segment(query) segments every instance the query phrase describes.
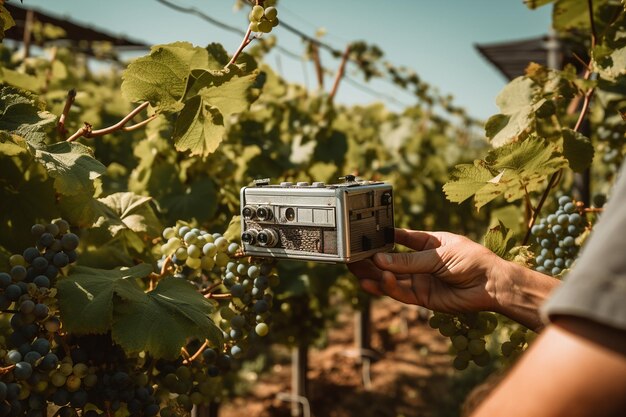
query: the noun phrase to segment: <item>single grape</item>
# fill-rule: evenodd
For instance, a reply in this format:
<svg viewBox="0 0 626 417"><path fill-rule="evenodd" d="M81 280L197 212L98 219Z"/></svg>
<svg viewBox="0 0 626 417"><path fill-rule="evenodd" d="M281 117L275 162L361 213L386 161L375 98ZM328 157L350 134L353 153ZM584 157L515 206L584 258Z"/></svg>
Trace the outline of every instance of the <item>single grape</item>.
<svg viewBox="0 0 626 417"><path fill-rule="evenodd" d="M255 327L255 333L260 336L263 337L267 335L269 331L269 326L265 323L258 323Z"/></svg>
<svg viewBox="0 0 626 417"><path fill-rule="evenodd" d="M264 13L265 17L269 20L273 20L276 19L278 12L276 8L274 7L267 7L264 11Z"/></svg>
<svg viewBox="0 0 626 417"><path fill-rule="evenodd" d="M259 21L264 15L264 11L263 7L259 5L255 5L252 9L250 13L251 21Z"/></svg>

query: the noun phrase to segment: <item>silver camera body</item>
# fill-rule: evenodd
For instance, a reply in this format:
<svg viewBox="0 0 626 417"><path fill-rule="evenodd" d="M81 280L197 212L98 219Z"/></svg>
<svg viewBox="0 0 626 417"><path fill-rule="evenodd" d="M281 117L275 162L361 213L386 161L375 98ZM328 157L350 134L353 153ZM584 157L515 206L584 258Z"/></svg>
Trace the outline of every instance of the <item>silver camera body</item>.
<svg viewBox="0 0 626 417"><path fill-rule="evenodd" d="M344 183L326 185L320 182L311 184L302 182L296 183L284 182L278 185L270 185L268 180L256 181L255 186L243 187L240 194L242 245L245 254L251 256L335 263L349 263L367 258L378 252L389 251L394 248L394 211L392 185L382 182L356 180L353 176L347 176Z"/></svg>

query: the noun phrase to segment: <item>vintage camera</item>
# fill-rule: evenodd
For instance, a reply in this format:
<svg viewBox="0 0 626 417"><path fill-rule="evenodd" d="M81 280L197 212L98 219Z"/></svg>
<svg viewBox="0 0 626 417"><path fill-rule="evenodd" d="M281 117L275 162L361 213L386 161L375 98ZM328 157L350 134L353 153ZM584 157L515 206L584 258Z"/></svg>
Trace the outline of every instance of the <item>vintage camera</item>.
<svg viewBox="0 0 626 417"><path fill-rule="evenodd" d="M256 185L242 188L240 193L242 240L244 254L252 256L335 263L348 263L367 258L378 252L391 250L394 245L394 220L393 191L391 185L381 182L357 180L354 176L346 176L343 183L329 185L319 182L310 183L300 182L296 183L284 182L279 185L270 185L269 180L254 181Z"/></svg>

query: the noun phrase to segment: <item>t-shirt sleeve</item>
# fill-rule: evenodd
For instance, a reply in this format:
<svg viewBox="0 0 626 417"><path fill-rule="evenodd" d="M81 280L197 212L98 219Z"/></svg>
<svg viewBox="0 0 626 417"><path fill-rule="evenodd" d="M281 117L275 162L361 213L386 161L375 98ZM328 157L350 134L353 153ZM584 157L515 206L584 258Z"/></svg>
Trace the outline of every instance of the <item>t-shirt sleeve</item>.
<svg viewBox="0 0 626 417"><path fill-rule="evenodd" d="M610 199L582 250L580 257L574 264L571 272L564 278L564 282L552 295L542 308L541 312L545 322L557 315L575 316L585 318L626 331L626 172L622 169L620 177L615 185Z"/></svg>

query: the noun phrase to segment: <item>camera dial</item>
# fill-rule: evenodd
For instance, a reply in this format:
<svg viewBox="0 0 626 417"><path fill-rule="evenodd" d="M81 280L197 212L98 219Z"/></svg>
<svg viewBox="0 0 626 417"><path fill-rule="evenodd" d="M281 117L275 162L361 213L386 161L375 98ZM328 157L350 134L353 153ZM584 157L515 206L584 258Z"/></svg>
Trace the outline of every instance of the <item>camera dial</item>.
<svg viewBox="0 0 626 417"><path fill-rule="evenodd" d="M252 245L256 243L258 233L257 230L251 229L242 233L241 238L242 242Z"/></svg>
<svg viewBox="0 0 626 417"><path fill-rule="evenodd" d="M256 215L256 209L254 206L246 205L242 210L242 215L245 219L249 220L253 219Z"/></svg>
<svg viewBox="0 0 626 417"><path fill-rule="evenodd" d="M273 216L273 212L272 207L268 206L261 206L256 209L256 215L259 220L263 221L267 221L271 220Z"/></svg>
<svg viewBox="0 0 626 417"><path fill-rule="evenodd" d="M266 247L275 247L278 242L278 235L276 231L272 229L264 229L258 233L257 237L258 245Z"/></svg>

